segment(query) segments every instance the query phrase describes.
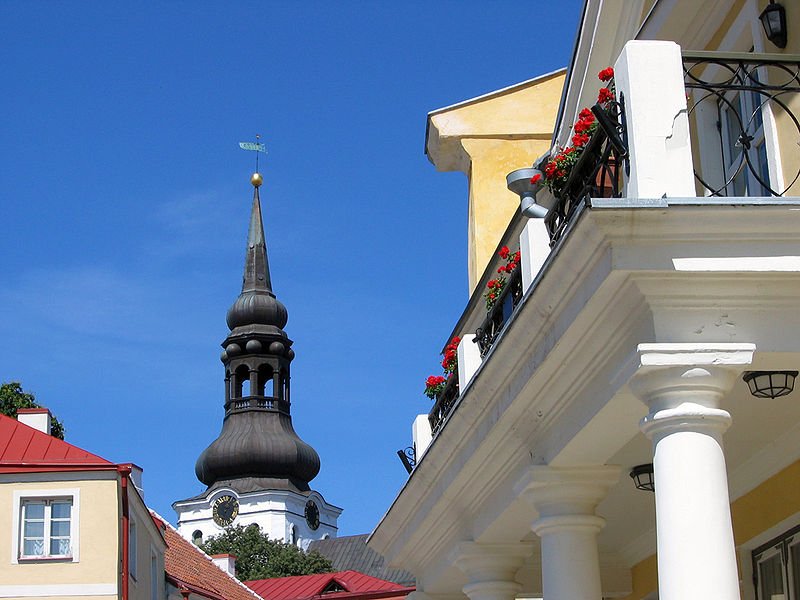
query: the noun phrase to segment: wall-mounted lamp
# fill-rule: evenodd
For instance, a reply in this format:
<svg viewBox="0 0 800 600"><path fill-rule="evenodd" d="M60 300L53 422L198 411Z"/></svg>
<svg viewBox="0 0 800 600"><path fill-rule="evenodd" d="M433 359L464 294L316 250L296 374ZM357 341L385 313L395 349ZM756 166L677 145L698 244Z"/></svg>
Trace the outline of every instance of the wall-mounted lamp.
<svg viewBox="0 0 800 600"><path fill-rule="evenodd" d="M788 394L792 392L794 387L795 379L798 375L798 371L750 371L743 374L743 379L747 384L752 395L759 398L769 398L774 399Z"/></svg>
<svg viewBox="0 0 800 600"><path fill-rule="evenodd" d="M633 480L636 488L643 491L655 492L654 469L652 462L633 467L629 474Z"/></svg>
<svg viewBox="0 0 800 600"><path fill-rule="evenodd" d="M513 171L507 175L507 186L509 190L519 195L521 202L521 211L523 215L529 218L543 218L548 214L549 207L536 203L536 195L544 181L544 175L538 169L530 168L524 168Z"/></svg>
<svg viewBox="0 0 800 600"><path fill-rule="evenodd" d="M770 2L765 8L759 17L767 37L774 45L780 48L785 48L787 43L787 26L785 9L782 5L775 2L775 0L770 0Z"/></svg>

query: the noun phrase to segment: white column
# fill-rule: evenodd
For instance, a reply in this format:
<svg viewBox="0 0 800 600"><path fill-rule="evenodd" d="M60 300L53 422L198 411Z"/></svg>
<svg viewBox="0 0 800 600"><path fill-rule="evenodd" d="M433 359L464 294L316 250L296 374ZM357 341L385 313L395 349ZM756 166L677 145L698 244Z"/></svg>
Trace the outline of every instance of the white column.
<svg viewBox="0 0 800 600"><path fill-rule="evenodd" d="M596 507L619 478L620 468L611 466L581 467L555 467L539 466L533 468L529 474L520 484L523 493L538 511L539 517L532 525L532 529L541 539L542 577L544 600L601 600L602 594L599 560L596 538L606 521L595 514Z"/></svg>
<svg viewBox="0 0 800 600"><path fill-rule="evenodd" d="M472 542L464 542L457 547L454 558L456 566L466 574L469 582L462 589L471 600L514 600L522 586L515 580L516 573L522 565L525 558L533 552L529 545L521 544L479 544Z"/></svg>
<svg viewBox="0 0 800 600"><path fill-rule="evenodd" d="M550 239L543 219L529 219L520 236L521 269L523 294L527 291L541 269L550 252Z"/></svg>
<svg viewBox="0 0 800 600"><path fill-rule="evenodd" d="M665 195L669 197L691 197L696 195L693 172L685 87L683 77L681 48L673 42L634 40L626 44L614 66L617 97L623 99L630 161L630 171L623 195L627 197L659 198Z"/></svg>
<svg viewBox="0 0 800 600"><path fill-rule="evenodd" d="M731 390L742 366L752 362L753 344L644 344L639 346L641 367L630 383L630 388L651 410L639 425L645 435L653 441L659 588L659 600L739 600L739 582L730 512L727 478L722 435L731 423L730 414L719 408L721 401Z"/></svg>
<svg viewBox="0 0 800 600"><path fill-rule="evenodd" d="M475 342L475 334L464 334L457 348L458 370L457 374L458 378L459 388L462 393L480 366L482 361L478 344Z"/></svg>

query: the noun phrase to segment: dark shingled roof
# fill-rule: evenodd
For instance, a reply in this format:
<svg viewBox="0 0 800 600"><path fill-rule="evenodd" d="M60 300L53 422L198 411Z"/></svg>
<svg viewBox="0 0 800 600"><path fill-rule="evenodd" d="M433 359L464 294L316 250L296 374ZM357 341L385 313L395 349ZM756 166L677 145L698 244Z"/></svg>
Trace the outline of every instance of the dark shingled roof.
<svg viewBox="0 0 800 600"><path fill-rule="evenodd" d="M369 534L348 536L312 541L308 547L308 551L317 551L331 561L335 571L353 570L374 577L407 586L416 586L415 577L411 573L398 569L392 569L387 567L382 556L367 546L366 542Z"/></svg>

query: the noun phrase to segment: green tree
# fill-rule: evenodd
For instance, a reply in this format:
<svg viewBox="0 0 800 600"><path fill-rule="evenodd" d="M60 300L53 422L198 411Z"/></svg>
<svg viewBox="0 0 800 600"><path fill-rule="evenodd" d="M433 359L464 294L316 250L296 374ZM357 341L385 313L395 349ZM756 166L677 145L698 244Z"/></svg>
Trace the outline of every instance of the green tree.
<svg viewBox="0 0 800 600"><path fill-rule="evenodd" d="M316 551L306 553L294 545L277 540L271 540L267 534L263 533L258 525L253 524L246 527L240 525L227 527L224 533L211 537L200 545L201 549L210 555L227 553L236 556L236 576L243 581L280 577L331 572L333 571L331 562Z"/></svg>
<svg viewBox="0 0 800 600"><path fill-rule="evenodd" d="M22 388L20 382L9 382L0 385L0 413L1 413L16 419L18 409L27 408L41 408L41 405L36 402L33 394L25 392ZM64 426L53 416L51 416L51 435L59 439L64 439Z"/></svg>

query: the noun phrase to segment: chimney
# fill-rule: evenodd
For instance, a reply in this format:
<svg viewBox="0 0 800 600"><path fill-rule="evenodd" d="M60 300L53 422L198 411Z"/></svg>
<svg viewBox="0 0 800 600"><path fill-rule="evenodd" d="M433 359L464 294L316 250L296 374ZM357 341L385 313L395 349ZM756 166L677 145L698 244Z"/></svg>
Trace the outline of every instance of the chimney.
<svg viewBox="0 0 800 600"><path fill-rule="evenodd" d="M130 480L141 497L144 500L144 494L142 481L143 473L143 469L137 465L133 463L125 463L125 465L130 467L131 471L130 476Z"/></svg>
<svg viewBox="0 0 800 600"><path fill-rule="evenodd" d="M17 420L22 423L28 426L50 435L51 433L51 416L50 411L46 408L22 408L17 410Z"/></svg>
<svg viewBox="0 0 800 600"><path fill-rule="evenodd" d="M227 573L232 576L236 577L235 566L237 557L231 554L216 554L211 557L214 564Z"/></svg>

